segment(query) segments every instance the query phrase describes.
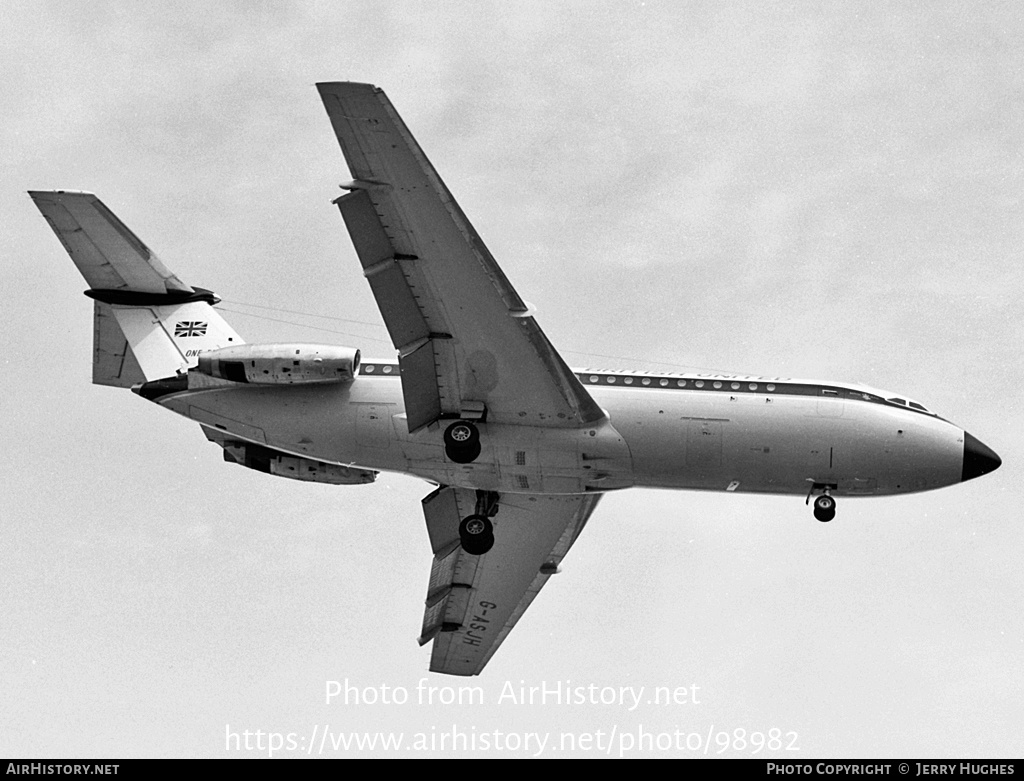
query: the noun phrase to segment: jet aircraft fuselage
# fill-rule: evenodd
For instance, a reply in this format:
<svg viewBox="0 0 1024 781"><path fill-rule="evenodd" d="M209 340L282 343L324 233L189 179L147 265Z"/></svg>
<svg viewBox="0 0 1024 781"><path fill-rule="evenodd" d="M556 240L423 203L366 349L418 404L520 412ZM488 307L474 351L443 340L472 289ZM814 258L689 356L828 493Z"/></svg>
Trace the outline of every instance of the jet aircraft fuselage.
<svg viewBox="0 0 1024 781"><path fill-rule="evenodd" d="M996 456L962 429L913 403L860 385L746 376L577 371L577 376L608 416L594 427L558 428L478 422L483 452L470 464L448 461L437 427L410 434L404 413L399 366L395 361L365 361L352 383L275 386L224 384L160 398L162 404L205 425L291 456L364 469L414 474L438 484L501 492L581 493L637 486L750 493L805 494L827 490L834 496L864 496L909 493L952 485L996 467Z"/></svg>

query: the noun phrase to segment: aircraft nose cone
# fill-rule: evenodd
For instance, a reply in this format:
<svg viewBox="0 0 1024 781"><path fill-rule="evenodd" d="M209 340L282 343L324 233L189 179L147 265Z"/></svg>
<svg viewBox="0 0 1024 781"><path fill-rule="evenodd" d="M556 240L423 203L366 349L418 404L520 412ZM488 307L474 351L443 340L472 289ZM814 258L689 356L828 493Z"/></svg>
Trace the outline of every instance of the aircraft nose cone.
<svg viewBox="0 0 1024 781"><path fill-rule="evenodd" d="M964 436L964 451L962 477L962 481L966 481L994 471L1001 465L1001 460L996 453L973 436L965 431Z"/></svg>

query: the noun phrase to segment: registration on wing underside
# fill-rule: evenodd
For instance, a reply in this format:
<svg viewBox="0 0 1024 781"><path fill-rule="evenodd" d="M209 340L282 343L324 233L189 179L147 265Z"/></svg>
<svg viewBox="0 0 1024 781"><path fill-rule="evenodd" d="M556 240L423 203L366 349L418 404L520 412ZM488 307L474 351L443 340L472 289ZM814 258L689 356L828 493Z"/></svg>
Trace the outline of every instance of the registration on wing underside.
<svg viewBox="0 0 1024 781"><path fill-rule="evenodd" d="M336 200L399 357L409 429L414 431L442 417L458 417L467 409L486 409L487 421L534 425L574 427L602 420L604 414L556 352L382 92L369 85L334 83L318 85L354 180L352 192Z"/></svg>

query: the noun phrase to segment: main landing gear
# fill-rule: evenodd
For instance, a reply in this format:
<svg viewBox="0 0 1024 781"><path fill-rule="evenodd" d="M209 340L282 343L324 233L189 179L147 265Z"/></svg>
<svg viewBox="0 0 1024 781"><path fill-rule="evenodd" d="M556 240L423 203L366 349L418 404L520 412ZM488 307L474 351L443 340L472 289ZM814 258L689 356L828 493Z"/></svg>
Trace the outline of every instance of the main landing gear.
<svg viewBox="0 0 1024 781"><path fill-rule="evenodd" d="M471 463L480 455L481 449L479 431L475 425L467 421L456 421L446 428L443 437L446 455L450 461L461 464Z"/></svg>
<svg viewBox="0 0 1024 781"><path fill-rule="evenodd" d="M494 530L490 518L497 514L499 507L499 496L497 492L491 491L477 490L477 494L475 512L462 520L459 526L460 541L463 549L467 554L478 556L486 554L494 545ZM454 463L465 464L473 462L481 453L480 436L478 428L469 421L460 420L450 424L444 431L443 438L446 457Z"/></svg>
<svg viewBox="0 0 1024 781"><path fill-rule="evenodd" d="M493 547L494 541L493 525L490 518L497 514L499 507L499 497L498 492L477 490L476 512L472 515L468 516L460 523L459 530L460 540L464 551L469 554L477 556L485 554Z"/></svg>
<svg viewBox="0 0 1024 781"><path fill-rule="evenodd" d="M815 490L822 490L821 495L817 496L814 501L813 512L815 518L821 522L828 522L834 519L836 512L836 503L834 498L830 495L830 491L837 486L833 484L812 483L812 486L809 492L805 503L809 503L811 496Z"/></svg>
<svg viewBox="0 0 1024 781"><path fill-rule="evenodd" d="M493 526L490 520L484 516L474 514L467 517L462 521L459 527L459 532L462 546L464 551L469 554L478 556L487 553L494 544Z"/></svg>

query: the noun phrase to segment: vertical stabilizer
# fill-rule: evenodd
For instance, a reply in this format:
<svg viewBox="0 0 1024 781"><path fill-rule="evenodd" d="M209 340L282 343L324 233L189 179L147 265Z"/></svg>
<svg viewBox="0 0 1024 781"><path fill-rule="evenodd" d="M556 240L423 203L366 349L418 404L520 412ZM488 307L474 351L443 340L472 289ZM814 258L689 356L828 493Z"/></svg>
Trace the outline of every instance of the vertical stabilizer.
<svg viewBox="0 0 1024 781"><path fill-rule="evenodd" d="M67 191L33 191L29 194L90 286L85 295L95 299L93 383L123 387L179 375L196 365L199 353L244 342L212 306L220 300L211 291L186 285L163 265L159 258L92 193Z"/></svg>
<svg viewBox="0 0 1024 781"><path fill-rule="evenodd" d="M94 301L94 310L93 383L121 387L130 387L135 384L145 382L146 377L133 354L109 304Z"/></svg>

